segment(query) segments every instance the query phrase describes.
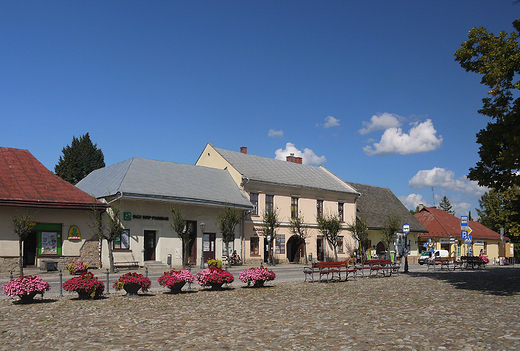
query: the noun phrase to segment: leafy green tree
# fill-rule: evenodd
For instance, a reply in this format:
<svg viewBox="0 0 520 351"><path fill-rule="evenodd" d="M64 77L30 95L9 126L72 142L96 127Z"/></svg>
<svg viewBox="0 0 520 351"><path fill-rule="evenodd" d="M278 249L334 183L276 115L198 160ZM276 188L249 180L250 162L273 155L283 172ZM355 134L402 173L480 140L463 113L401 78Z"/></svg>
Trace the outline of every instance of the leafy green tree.
<svg viewBox="0 0 520 351"><path fill-rule="evenodd" d="M520 187L513 187L502 191L497 191L492 189L481 196L479 203L480 209L476 209L480 218L479 222L485 226L499 233L500 228L504 228L505 234L513 242L520 243L520 225L517 220L518 214L516 203L520 195Z"/></svg>
<svg viewBox="0 0 520 351"><path fill-rule="evenodd" d="M389 250L391 242L393 242L395 233L398 232L401 227L401 219L398 215L394 213L390 213L385 220L382 230L382 237L383 241L388 249Z"/></svg>
<svg viewBox="0 0 520 351"><path fill-rule="evenodd" d="M97 148L97 144L93 144L88 133L77 139L74 135L71 145L68 145L62 149L63 156L60 156L58 164L55 165L54 173L71 184L76 184L94 170L105 167L103 151Z"/></svg>
<svg viewBox="0 0 520 351"><path fill-rule="evenodd" d="M360 213L354 220L352 223L346 223L346 229L350 232L352 237L358 242L361 250L361 257L365 257L365 253L368 249L368 226L364 216Z"/></svg>
<svg viewBox="0 0 520 351"><path fill-rule="evenodd" d="M239 223L241 218L239 214L235 209L228 206L223 212L219 212L217 220L217 226L222 234L223 241L226 249L226 253L229 254L229 243L235 239L235 228Z"/></svg>
<svg viewBox="0 0 520 351"><path fill-rule="evenodd" d="M183 267L186 268L189 263L189 246L192 228L187 228L187 223L183 216L181 209L174 205L170 205L170 212L172 213L172 217L170 220L170 226L172 230L176 232L182 242L183 248L182 257Z"/></svg>
<svg viewBox="0 0 520 351"><path fill-rule="evenodd" d="M290 221L289 222L289 227L292 233L298 237L299 243L299 244L303 243L304 245L304 250L305 262L308 263L305 241L308 236L308 229L305 225L305 223L303 215L300 211L296 217L291 217Z"/></svg>
<svg viewBox="0 0 520 351"><path fill-rule="evenodd" d="M20 276L23 276L23 242L27 237L30 233L34 225L32 221L32 215L25 211L23 211L16 214L12 217L12 226L14 233L18 236L19 240L19 268Z"/></svg>
<svg viewBox="0 0 520 351"><path fill-rule="evenodd" d="M337 250L338 244L338 240L339 234L341 230L341 222L336 213L331 215L321 216L317 218L318 229L322 232L327 240L333 248L334 252L334 258L337 263L338 259Z"/></svg>
<svg viewBox="0 0 520 351"><path fill-rule="evenodd" d="M520 50L518 44L518 40L520 28L520 19L513 22L515 30L509 34L502 30L498 36L481 27L471 29L469 33L469 39L461 44L460 48L455 52L455 58L466 71L477 73L482 75L481 83L489 88L488 97L483 98L483 107L478 112L494 119L488 125L477 134L477 142L481 145L479 151L480 160L470 171L468 177L481 185L497 189L506 189L514 185L520 185L520 111L519 82L517 76L520 71Z"/></svg>
<svg viewBox="0 0 520 351"><path fill-rule="evenodd" d="M275 239L277 234L277 230L280 226L280 222L278 212L276 209L271 209L264 212L262 218L262 225L265 237L268 239L269 250L269 263L274 264L273 250L273 246L272 244Z"/></svg>
<svg viewBox="0 0 520 351"><path fill-rule="evenodd" d="M454 215L455 215L455 211L454 211L450 202L446 195L441 200L439 204L439 207L446 212L451 214Z"/></svg>

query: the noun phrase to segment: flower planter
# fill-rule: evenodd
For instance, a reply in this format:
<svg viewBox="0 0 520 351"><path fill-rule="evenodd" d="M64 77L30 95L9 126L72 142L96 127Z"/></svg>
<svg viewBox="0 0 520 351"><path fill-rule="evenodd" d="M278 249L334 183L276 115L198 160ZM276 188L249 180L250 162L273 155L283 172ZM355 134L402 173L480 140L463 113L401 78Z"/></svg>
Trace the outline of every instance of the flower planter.
<svg viewBox="0 0 520 351"><path fill-rule="evenodd" d="M141 288L141 285L138 283L125 283L123 287L126 292L126 294L125 296L129 297L133 297L138 296L138 292Z"/></svg>
<svg viewBox="0 0 520 351"><path fill-rule="evenodd" d="M224 283L212 283L211 285L210 283L211 290L216 290L214 291L222 290L222 287Z"/></svg>
<svg viewBox="0 0 520 351"><path fill-rule="evenodd" d="M258 280L260 281L256 281L253 285L253 287L257 288L262 287L264 287L265 280Z"/></svg>
<svg viewBox="0 0 520 351"><path fill-rule="evenodd" d="M91 296L90 295L88 291L80 290L82 291L77 291L78 295L78 299L81 300L86 300L90 299Z"/></svg>
<svg viewBox="0 0 520 351"><path fill-rule="evenodd" d="M42 292L32 291L31 293L19 295L20 299L20 303L32 303L36 294L40 294Z"/></svg>
<svg viewBox="0 0 520 351"><path fill-rule="evenodd" d="M182 289L186 283L187 282L183 281L181 282L175 283L170 287L170 291L172 294L176 294L180 293Z"/></svg>

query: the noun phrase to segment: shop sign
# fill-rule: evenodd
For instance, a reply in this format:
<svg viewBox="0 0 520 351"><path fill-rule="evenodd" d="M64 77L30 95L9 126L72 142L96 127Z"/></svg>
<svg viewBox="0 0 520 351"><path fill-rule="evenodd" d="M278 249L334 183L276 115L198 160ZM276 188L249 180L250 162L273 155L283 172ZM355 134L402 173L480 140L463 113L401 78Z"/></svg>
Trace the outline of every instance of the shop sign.
<svg viewBox="0 0 520 351"><path fill-rule="evenodd" d="M74 226L71 226L68 232L68 240L76 241L77 240L81 240L81 234L79 229L77 226L73 225Z"/></svg>

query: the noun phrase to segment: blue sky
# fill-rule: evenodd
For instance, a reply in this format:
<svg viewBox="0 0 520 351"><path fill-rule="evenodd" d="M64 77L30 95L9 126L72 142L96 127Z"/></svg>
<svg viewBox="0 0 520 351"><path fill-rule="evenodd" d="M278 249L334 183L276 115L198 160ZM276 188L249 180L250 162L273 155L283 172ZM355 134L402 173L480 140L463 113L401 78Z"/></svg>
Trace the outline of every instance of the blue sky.
<svg viewBox="0 0 520 351"><path fill-rule="evenodd" d="M1 1L0 6L0 146L27 149L52 171L66 145L86 132L103 152L107 166L134 157L194 164L208 141L217 147L239 151L240 146L248 146L248 153L273 158L292 153L303 156L306 164L322 164L344 180L389 188L411 209L419 203L431 205L446 194L458 215L475 214L479 197L486 191L464 177L479 159L475 134L491 120L477 113L487 92L478 75L465 72L454 60L454 54L473 26L482 26L494 33L513 30L512 22L520 16L520 7L511 0L405 1L245 1Z"/></svg>

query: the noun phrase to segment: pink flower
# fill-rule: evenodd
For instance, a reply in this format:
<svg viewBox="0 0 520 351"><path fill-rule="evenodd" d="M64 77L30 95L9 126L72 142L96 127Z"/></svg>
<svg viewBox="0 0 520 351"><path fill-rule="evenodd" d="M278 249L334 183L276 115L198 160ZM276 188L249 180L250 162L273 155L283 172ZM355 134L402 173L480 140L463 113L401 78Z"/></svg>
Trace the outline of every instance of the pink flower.
<svg viewBox="0 0 520 351"><path fill-rule="evenodd" d="M273 271L268 269L264 267L252 267L245 270L239 274L239 279L243 282L249 285L252 283L253 285L261 281L269 281L275 279L276 275Z"/></svg>
<svg viewBox="0 0 520 351"><path fill-rule="evenodd" d="M26 295L30 294L32 292L42 293L51 289L49 283L36 276L23 276L18 278L11 280L3 285L3 293L10 297Z"/></svg>

